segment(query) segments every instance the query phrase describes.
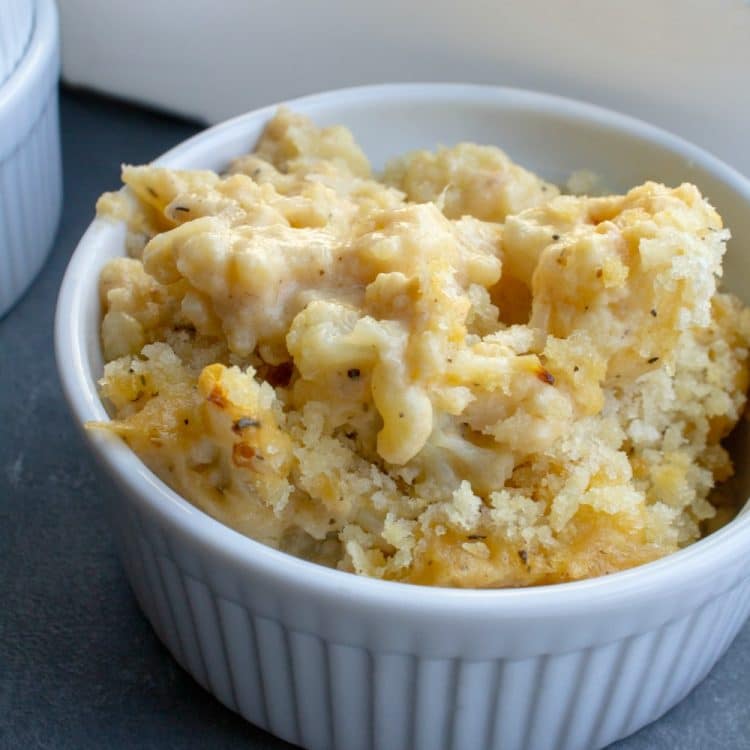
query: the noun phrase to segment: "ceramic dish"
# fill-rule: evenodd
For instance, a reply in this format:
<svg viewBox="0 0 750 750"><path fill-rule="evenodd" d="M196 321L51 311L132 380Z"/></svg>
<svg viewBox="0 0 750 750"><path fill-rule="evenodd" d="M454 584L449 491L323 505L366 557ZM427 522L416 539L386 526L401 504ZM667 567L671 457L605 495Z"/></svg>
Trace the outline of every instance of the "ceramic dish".
<svg viewBox="0 0 750 750"><path fill-rule="evenodd" d="M24 292L41 268L51 247L59 220L62 202L61 156L60 151L57 84L59 73L59 54L57 14L53 0L26 1L35 8L35 20L33 32L23 57L11 75L0 88L0 316L4 314Z"/></svg>
<svg viewBox="0 0 750 750"><path fill-rule="evenodd" d="M23 55L32 33L34 22L34 11L35 3L28 0L4 0L0 20L0 87L13 71Z"/></svg>
<svg viewBox="0 0 750 750"><path fill-rule="evenodd" d="M286 740L310 748L379 749L488 748L599 748L638 729L671 708L705 676L738 632L750 608L750 513L745 512L717 533L667 558L612 576L559 585L517 590L451 590L364 579L292 558L242 536L201 513L155 477L124 444L98 431L85 436L103 471L102 497L110 507L122 559L141 607L177 661L227 706ZM393 153L462 140L500 144L514 159L550 180L563 181L574 168L591 168L617 191L654 177L668 183L696 182L719 209L734 235L726 261L726 287L749 300L750 256L740 250L750 239L750 184L739 174L702 151L662 131L614 113L556 97L500 88L457 85L388 85L333 92L290 102L293 109L310 115L320 124L343 123L350 127L377 168ZM84 235L66 273L57 307L56 346L62 384L78 424L108 418L95 386L102 369L99 332L98 274L107 259L123 254L124 227L96 219ZM222 169L233 156L250 150L275 107L242 116L201 134L165 154L158 162L173 167ZM750 495L743 440L737 441L738 491Z"/></svg>

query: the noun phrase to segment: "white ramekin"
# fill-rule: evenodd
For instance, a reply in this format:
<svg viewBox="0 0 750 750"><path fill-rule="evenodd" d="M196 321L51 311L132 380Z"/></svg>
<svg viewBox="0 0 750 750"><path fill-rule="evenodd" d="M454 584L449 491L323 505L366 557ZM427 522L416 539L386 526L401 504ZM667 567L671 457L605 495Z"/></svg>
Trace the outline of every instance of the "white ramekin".
<svg viewBox="0 0 750 750"><path fill-rule="evenodd" d="M62 183L59 132L57 84L59 73L59 55L57 13L53 0L25 0L35 10L33 31L22 58L8 78L0 87L0 315L4 314L22 294L39 271L51 247L59 220L62 202Z"/></svg>
<svg viewBox="0 0 750 750"><path fill-rule="evenodd" d="M31 36L34 23L34 0L3 0L0 10L0 87L13 71L23 55Z"/></svg>
<svg viewBox="0 0 750 750"><path fill-rule="evenodd" d="M377 749L492 748L500 749L599 748L664 714L703 678L730 643L750 612L750 513L746 512L720 531L669 558L604 578L522 590L447 590L365 579L298 560L249 540L201 513L154 476L123 443L97 431L84 434L106 477L101 492L108 501L123 562L141 607L177 661L227 706L284 739L308 748ZM750 242L750 184L739 174L699 149L641 122L570 100L508 89L458 85L387 85L327 93L290 102L294 109L311 114L318 123L347 123L376 164L408 148L467 140L504 145L516 159L554 180L579 167L592 168L617 190L651 177L673 183L688 179L703 187L733 228L736 238L727 260L729 285L749 299L750 259L736 244ZM71 260L59 296L56 323L57 358L64 390L78 424L108 418L95 387L101 368L97 277L104 262L123 253L124 227L96 219L88 229ZM159 163L182 168L223 168L231 157L251 148L274 108L262 109L208 130L167 153ZM739 491L749 495L744 447L738 448Z"/></svg>

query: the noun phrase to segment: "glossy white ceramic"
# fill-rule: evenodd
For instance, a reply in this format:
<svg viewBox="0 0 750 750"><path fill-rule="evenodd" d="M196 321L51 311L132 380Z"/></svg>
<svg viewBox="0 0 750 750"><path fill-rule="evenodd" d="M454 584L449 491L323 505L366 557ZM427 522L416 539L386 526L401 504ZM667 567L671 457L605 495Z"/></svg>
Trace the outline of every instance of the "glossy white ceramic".
<svg viewBox="0 0 750 750"><path fill-rule="evenodd" d="M58 113L57 83L59 74L59 54L57 13L53 0L25 0L36 9L33 32L21 60L0 89L0 315L4 314L22 294L39 271L49 252L59 220L62 202L62 184Z"/></svg>
<svg viewBox="0 0 750 750"><path fill-rule="evenodd" d="M687 694L707 673L737 633L750 609L750 513L746 512L717 533L668 558L605 578L522 590L481 591L440 589L364 579L297 560L243 537L201 513L155 477L124 444L99 432L86 432L87 441L103 470L102 496L110 507L122 558L140 605L175 658L224 704L288 741L310 748L421 750L472 748L527 750L600 748L654 720ZM671 184L688 179L703 187L735 232L727 260L727 285L749 299L750 258L740 250L750 241L750 184L730 168L695 147L643 123L573 101L515 90L463 85L386 85L321 94L290 103L319 122L348 124L375 164L410 148L467 140L503 145L515 159L555 181L579 167L594 169L615 190L655 177ZM62 383L77 423L108 418L95 387L101 368L97 279L102 263L123 253L123 226L96 219L81 240L64 279L57 308L56 347ZM274 107L231 120L180 145L158 160L169 166L223 168L231 157L251 148ZM739 445L738 491L747 497L746 447Z"/></svg>
<svg viewBox="0 0 750 750"><path fill-rule="evenodd" d="M35 2L31 0L4 0L0 6L0 87L15 68L22 57L31 37L34 21L34 14Z"/></svg>

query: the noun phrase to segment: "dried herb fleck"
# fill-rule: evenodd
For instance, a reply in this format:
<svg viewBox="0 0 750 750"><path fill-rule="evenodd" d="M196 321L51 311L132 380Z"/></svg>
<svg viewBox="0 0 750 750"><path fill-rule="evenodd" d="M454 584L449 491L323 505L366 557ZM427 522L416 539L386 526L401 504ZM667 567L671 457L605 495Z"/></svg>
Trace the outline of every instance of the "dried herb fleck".
<svg viewBox="0 0 750 750"><path fill-rule="evenodd" d="M553 375L549 371L544 368L540 368L537 372L537 376L539 380L549 385L554 385L555 379Z"/></svg>

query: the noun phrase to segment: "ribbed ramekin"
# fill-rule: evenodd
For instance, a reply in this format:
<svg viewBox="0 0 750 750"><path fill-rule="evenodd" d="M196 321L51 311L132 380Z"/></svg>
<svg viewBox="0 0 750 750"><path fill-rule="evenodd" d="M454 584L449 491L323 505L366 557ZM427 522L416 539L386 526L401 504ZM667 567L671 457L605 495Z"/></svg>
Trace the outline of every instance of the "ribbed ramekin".
<svg viewBox="0 0 750 750"><path fill-rule="evenodd" d="M22 294L39 271L50 249L59 220L62 201L62 185L57 86L59 71L59 55L57 13L53 0L25 0L26 6L33 6L35 20L32 34L21 60L0 88L0 315L4 314ZM25 4L11 1L11 7Z"/></svg>
<svg viewBox="0 0 750 750"><path fill-rule="evenodd" d="M204 515L158 480L122 442L96 431L84 434L102 470L102 494L111 510L121 557L140 605L175 659L226 705L284 739L309 748L400 750L415 749L578 750L602 747L652 721L680 700L705 676L730 643L750 612L750 512L746 511L720 531L668 558L604 578L530 589L483 591L439 589L359 578L284 555L244 537ZM750 257L736 247L750 241L750 184L736 172L699 149L648 125L604 110L550 96L498 88L455 85L390 85L334 92L290 102L322 123L347 123L376 164L406 149L465 140L504 145L515 158L551 179L561 180L574 168L587 167L602 175L617 190L653 177L672 183L689 179L702 187L732 226L736 237L727 259L729 286L750 299ZM124 227L96 219L85 234L70 262L59 296L56 323L57 359L64 390L78 424L108 418L95 387L101 368L97 277L104 262L123 253ZM266 108L210 129L169 152L159 162L173 167L222 169L231 157L249 149L275 108ZM746 443L737 446L737 491L747 498L749 485Z"/></svg>
<svg viewBox="0 0 750 750"><path fill-rule="evenodd" d="M34 21L34 9L35 3L31 0L3 0L0 10L0 87L13 71L23 55L31 37Z"/></svg>

